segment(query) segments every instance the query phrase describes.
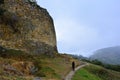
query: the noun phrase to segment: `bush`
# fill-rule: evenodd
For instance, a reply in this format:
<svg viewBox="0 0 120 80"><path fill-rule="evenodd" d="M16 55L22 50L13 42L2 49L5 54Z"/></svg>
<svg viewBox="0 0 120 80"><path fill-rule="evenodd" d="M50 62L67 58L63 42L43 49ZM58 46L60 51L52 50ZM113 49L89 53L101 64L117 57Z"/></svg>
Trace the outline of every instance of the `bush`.
<svg viewBox="0 0 120 80"><path fill-rule="evenodd" d="M0 16L4 14L5 10L1 8L0 9Z"/></svg>
<svg viewBox="0 0 120 80"><path fill-rule="evenodd" d="M28 1L32 6L36 6L37 4L36 0L32 1L34 0L30 1L32 0L28 0Z"/></svg>
<svg viewBox="0 0 120 80"><path fill-rule="evenodd" d="M104 64L96 59L94 60L92 60L91 63L98 65L104 66L102 65Z"/></svg>
<svg viewBox="0 0 120 80"><path fill-rule="evenodd" d="M84 59L83 61L91 63L97 65L101 66L107 69L118 71L120 72L120 65L115 65L102 63L102 62L96 59L91 61L89 60Z"/></svg>
<svg viewBox="0 0 120 80"><path fill-rule="evenodd" d="M0 0L0 4L4 4L4 0Z"/></svg>
<svg viewBox="0 0 120 80"><path fill-rule="evenodd" d="M120 72L120 65L116 65L104 64L103 68L104 66L105 68L113 70L118 71Z"/></svg>

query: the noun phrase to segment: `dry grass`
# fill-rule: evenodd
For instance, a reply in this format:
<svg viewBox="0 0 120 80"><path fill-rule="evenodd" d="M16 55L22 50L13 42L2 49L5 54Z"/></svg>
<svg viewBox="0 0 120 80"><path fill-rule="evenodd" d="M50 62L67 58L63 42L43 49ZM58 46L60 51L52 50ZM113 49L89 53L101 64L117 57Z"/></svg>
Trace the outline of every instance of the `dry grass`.
<svg viewBox="0 0 120 80"><path fill-rule="evenodd" d="M77 66L81 63L80 62L74 59L67 55L58 54L53 58L44 57L44 59L41 59L42 72L43 70L44 74L48 74L46 76L46 80L53 80L51 79L56 80L62 80L69 72L69 71L73 70L71 69L71 65L72 61L75 61L76 62L76 66Z"/></svg>
<svg viewBox="0 0 120 80"><path fill-rule="evenodd" d="M1 66L0 73L0 77L1 75L0 79L9 80L14 80L12 79L16 80L20 79L21 80L31 80L35 77L40 77L44 80L62 80L67 74L71 69L71 65L72 61L75 61L76 62L76 66L80 65L80 62L74 59L67 55L63 54L55 54L55 55L50 57L50 55L40 54L42 55L31 55L20 51L12 50L6 50L3 54L1 51L0 56L1 56L0 59L0 65L4 65L6 66ZM30 68L34 66L36 70L36 71L32 73L31 72ZM9 69L9 67L12 68L14 69ZM21 76L22 74L22 78ZM4 73L5 72L7 73Z"/></svg>

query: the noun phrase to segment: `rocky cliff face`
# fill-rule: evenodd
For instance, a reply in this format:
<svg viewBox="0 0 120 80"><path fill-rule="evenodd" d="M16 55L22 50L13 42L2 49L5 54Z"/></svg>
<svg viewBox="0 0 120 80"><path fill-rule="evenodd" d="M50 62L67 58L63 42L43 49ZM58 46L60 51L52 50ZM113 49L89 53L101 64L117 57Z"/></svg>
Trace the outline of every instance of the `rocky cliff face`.
<svg viewBox="0 0 120 80"><path fill-rule="evenodd" d="M31 0L0 0L0 46L7 48L13 49L20 50L30 53L38 54L43 53L52 53L57 52L56 43L56 39L54 27L53 21L51 17L47 11L47 10L42 8L35 3L37 2L31 2Z"/></svg>

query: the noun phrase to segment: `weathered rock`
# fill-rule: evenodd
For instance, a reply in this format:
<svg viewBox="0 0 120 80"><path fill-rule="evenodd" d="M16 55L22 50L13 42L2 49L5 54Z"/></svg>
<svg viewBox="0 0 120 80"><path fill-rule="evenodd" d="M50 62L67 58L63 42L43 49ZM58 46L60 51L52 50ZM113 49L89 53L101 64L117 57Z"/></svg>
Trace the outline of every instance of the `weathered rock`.
<svg viewBox="0 0 120 80"><path fill-rule="evenodd" d="M12 49L21 50L30 53L38 54L43 53L51 54L57 52L56 43L56 38L54 26L53 21L51 17L47 11L46 9L42 8L35 3L37 2L31 2L28 0L0 0L0 46L4 46L3 47Z"/></svg>

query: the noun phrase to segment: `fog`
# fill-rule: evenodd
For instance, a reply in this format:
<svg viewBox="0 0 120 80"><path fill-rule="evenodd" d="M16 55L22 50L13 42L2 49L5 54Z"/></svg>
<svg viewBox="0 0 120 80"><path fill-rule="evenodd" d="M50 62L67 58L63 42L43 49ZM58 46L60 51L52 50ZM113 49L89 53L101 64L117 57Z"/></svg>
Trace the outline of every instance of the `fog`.
<svg viewBox="0 0 120 80"><path fill-rule="evenodd" d="M79 54L84 56L88 56L92 54L95 50L107 47L116 46L120 45L120 35L119 37L120 29L120 0L37 0L37 3L41 6L47 9L54 20L55 30L56 28L57 42L57 46L60 53Z"/></svg>

